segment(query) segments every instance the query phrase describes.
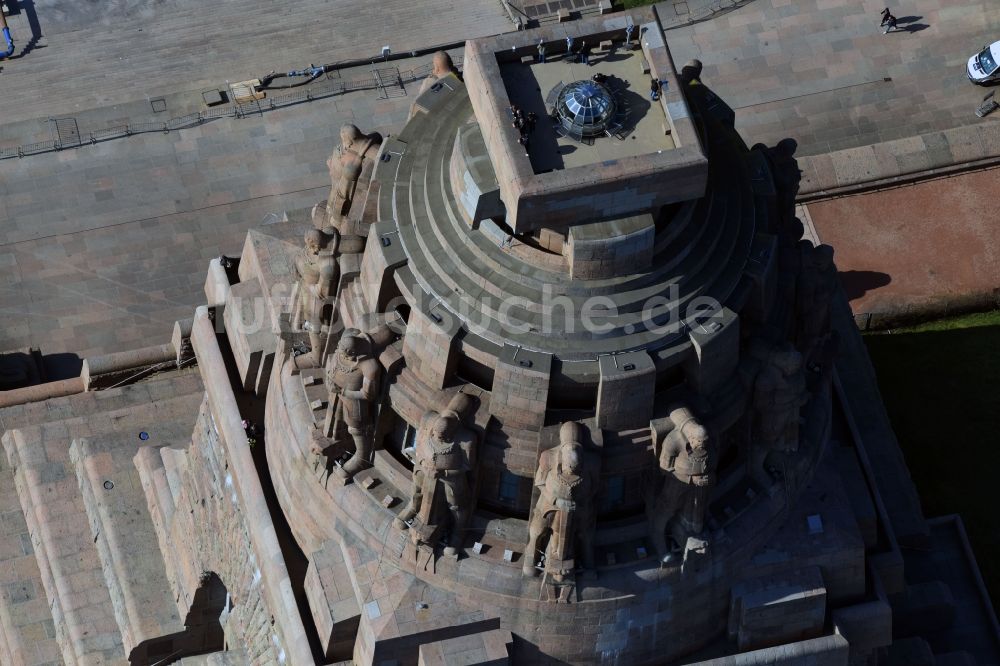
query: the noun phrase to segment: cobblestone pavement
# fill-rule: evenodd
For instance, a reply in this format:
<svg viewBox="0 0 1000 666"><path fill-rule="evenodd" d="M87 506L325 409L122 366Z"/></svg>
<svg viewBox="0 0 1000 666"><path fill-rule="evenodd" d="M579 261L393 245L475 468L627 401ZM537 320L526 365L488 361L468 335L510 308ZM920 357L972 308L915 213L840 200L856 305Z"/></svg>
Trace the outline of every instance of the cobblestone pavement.
<svg viewBox="0 0 1000 666"><path fill-rule="evenodd" d="M965 61L984 44L1000 39L1000 11L993 0L911 0L889 3L890 10L898 17L901 31L884 35L879 28L882 0L758 0L704 23L666 30L668 43L677 66L695 57L704 62L703 80L736 110L737 126L750 143L763 142L771 144L787 136L799 141L799 155L811 155L971 124L997 122L999 115L980 120L973 113L987 90L969 83L965 73Z"/></svg>
<svg viewBox="0 0 1000 666"><path fill-rule="evenodd" d="M418 83L408 86L410 96L379 101L377 91L356 92L331 100L321 100L241 120L227 119L169 134L148 134L62 152L0 162L0 312L5 323L0 329L0 351L34 344L46 353L75 352L82 357L169 341L173 320L190 316L195 306L204 302L203 285L209 259L222 254L239 255L247 229L260 224L269 213L309 206L326 197L330 183L324 162L339 141L339 126L352 121L366 130L397 131L404 121Z"/></svg>
<svg viewBox="0 0 1000 666"><path fill-rule="evenodd" d="M93 108L106 107L183 90L195 90L258 77L272 70L283 71L379 55L383 44L398 53L508 31L513 27L498 0L379 0L213 0L103 0L94 3L77 0L18 0L21 11L8 19L17 49L15 58L0 63L0 83L5 101L0 123L76 113Z"/></svg>

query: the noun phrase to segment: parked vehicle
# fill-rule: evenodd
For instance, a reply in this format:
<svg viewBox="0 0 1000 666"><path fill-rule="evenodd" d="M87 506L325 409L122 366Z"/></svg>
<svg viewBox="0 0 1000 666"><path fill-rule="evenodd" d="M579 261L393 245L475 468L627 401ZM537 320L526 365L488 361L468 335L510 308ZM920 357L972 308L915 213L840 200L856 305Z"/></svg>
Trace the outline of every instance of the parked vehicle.
<svg viewBox="0 0 1000 666"><path fill-rule="evenodd" d="M984 46L980 52L970 57L967 66L967 75L971 82L978 84L983 84L1000 80L1000 40L988 46Z"/></svg>

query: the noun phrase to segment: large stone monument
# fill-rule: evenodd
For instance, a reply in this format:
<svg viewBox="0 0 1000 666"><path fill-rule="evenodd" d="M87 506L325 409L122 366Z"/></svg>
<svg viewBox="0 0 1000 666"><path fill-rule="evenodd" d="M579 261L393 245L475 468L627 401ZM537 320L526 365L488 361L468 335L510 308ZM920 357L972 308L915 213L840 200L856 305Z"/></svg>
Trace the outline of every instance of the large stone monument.
<svg viewBox="0 0 1000 666"><path fill-rule="evenodd" d="M331 161L328 200L249 233L240 260L212 261L206 283L207 304L176 326L170 345L86 360L83 376L44 395L34 385L6 400L0 485L0 664L138 664L588 664L817 665L936 663L971 663L963 654L990 655L988 645L956 643L988 626L982 600L961 608L959 631L948 633L959 608L943 578L976 566L956 545L961 523L927 523L895 443L879 425L877 390L837 283L831 249L806 242L794 209L798 177L793 143L748 149L734 127L734 113L702 80L700 62L675 71L653 8L562 23L466 43L463 76L440 54L402 130L386 138L346 125ZM853 403L839 378L842 369L872 399ZM584 64L566 45L596 45ZM651 76L659 82L657 100L644 96ZM7 365L8 385L24 383Z"/></svg>

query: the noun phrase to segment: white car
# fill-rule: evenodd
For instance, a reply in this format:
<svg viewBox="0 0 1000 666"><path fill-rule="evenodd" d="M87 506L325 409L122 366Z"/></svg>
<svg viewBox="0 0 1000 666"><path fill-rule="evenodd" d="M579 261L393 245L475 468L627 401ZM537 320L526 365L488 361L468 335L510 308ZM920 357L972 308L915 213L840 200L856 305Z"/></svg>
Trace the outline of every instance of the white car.
<svg viewBox="0 0 1000 666"><path fill-rule="evenodd" d="M967 75L971 82L978 84L983 84L1000 79L1000 44L1000 40L988 46L984 47L982 51L972 56L967 63Z"/></svg>

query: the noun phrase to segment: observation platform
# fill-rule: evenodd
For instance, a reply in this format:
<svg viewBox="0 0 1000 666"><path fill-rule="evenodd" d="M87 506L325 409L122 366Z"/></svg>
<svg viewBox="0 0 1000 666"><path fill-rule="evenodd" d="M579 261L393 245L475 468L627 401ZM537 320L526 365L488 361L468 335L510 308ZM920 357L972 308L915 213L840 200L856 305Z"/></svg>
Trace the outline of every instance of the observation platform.
<svg viewBox="0 0 1000 666"><path fill-rule="evenodd" d="M575 57L564 53L553 57L544 63L532 62L527 63L507 62L501 64L500 71L510 100L524 111L537 113L539 119L537 127L530 135L530 161L535 174L589 165L676 148L666 117L649 95L649 66L640 52L622 48L598 52L594 43L588 64L577 62ZM575 81L592 79L595 74L606 76L605 86L613 93L622 117L620 126L611 128L610 135L599 136L592 141L581 142L555 131L555 126L548 116L551 107L547 99L552 92Z"/></svg>

